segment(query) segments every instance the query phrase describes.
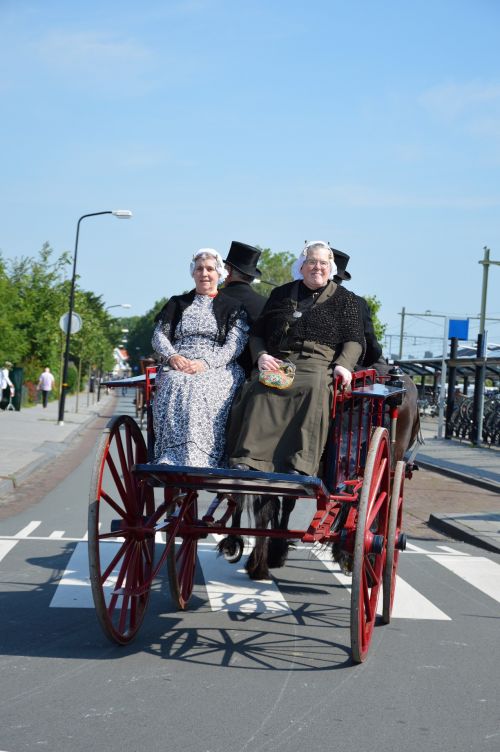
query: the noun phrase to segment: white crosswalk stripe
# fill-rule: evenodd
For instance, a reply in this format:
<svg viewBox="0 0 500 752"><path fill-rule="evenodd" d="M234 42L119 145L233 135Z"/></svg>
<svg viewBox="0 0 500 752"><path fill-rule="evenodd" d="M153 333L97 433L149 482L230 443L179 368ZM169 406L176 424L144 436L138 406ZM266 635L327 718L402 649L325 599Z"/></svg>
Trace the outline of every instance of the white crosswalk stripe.
<svg viewBox="0 0 500 752"><path fill-rule="evenodd" d="M493 561L485 557L477 557L473 556L465 557L461 554L455 555L430 554L429 558L438 563L493 599L500 603L500 567Z"/></svg>
<svg viewBox="0 0 500 752"><path fill-rule="evenodd" d="M243 566L243 558L238 566L230 566L222 557L218 557L213 548L198 549L198 557L202 570L208 597L213 611L239 612L247 614L280 612L289 613L290 609L284 597L273 580L257 581L250 580Z"/></svg>
<svg viewBox="0 0 500 752"><path fill-rule="evenodd" d="M244 569L244 560L250 549L246 545L244 557L238 565L229 565L223 558L216 555L214 537L205 541L200 541L198 549L198 560L203 576L206 593L211 610L247 614L263 614L290 613L291 609L279 588L279 583L273 579L266 581L250 581ZM55 530L46 536L35 535L42 522L34 520L11 536L0 536L0 562L18 545L29 541L76 542L76 546L61 577L50 605L57 608L94 608L88 572L87 532L83 537L71 537L61 530ZM500 604L500 565L493 560L482 556L473 556L449 546L437 544L427 549L409 542L405 559L421 556L436 563L496 602ZM395 601L392 615L394 619L432 620L449 621L450 617L409 582L398 575ZM349 590L351 586L351 578L345 575L331 558L330 552L323 547L298 546L292 554L299 558L301 549L306 553L303 558L305 568L315 556L332 575L334 580ZM111 560L119 545L116 540L110 540L104 545L106 563ZM164 545L165 539L163 533L156 538L158 546ZM408 567L404 575L408 578Z"/></svg>
<svg viewBox="0 0 500 752"><path fill-rule="evenodd" d="M395 619L444 620L451 620L448 616L397 574L394 602L391 617ZM350 590L352 581L351 577L344 575L337 563L331 559L331 553L322 547L313 548L314 554L334 576L340 583ZM379 596L378 611L381 614L381 600Z"/></svg>

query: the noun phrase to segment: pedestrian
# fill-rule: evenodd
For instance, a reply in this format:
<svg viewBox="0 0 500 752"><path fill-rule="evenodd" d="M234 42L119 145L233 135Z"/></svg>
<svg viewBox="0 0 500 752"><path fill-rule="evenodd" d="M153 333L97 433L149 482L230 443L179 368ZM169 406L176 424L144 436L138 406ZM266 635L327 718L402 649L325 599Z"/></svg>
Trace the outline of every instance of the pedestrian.
<svg viewBox="0 0 500 752"><path fill-rule="evenodd" d="M46 408L50 394L54 387L55 381L53 374L50 371L50 367L45 367L45 368L41 375L40 374L37 390L41 391L42 395L42 403L44 408Z"/></svg>
<svg viewBox="0 0 500 752"><path fill-rule="evenodd" d="M12 367L12 363L8 361L5 361L4 365L0 371L0 407L3 411L9 406L10 401L15 394L15 388L9 376L9 371Z"/></svg>

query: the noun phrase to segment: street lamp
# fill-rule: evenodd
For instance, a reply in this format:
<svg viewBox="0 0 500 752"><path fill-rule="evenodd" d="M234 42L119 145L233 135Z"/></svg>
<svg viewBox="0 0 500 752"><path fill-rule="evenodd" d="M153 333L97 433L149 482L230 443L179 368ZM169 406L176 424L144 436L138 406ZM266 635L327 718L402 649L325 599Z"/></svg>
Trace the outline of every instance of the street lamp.
<svg viewBox="0 0 500 752"><path fill-rule="evenodd" d="M122 303L120 304L116 304L108 306L105 307L105 310L108 310L112 308L119 307L123 308L128 309L132 307L131 304L127 303Z"/></svg>
<svg viewBox="0 0 500 752"><path fill-rule="evenodd" d="M70 343L71 325L74 302L74 296L76 277L76 268L80 223L84 218L107 214L111 214L122 219L127 219L132 217L132 212L128 210L113 210L109 211L96 212L83 215L78 219L76 234L72 276L71 281L69 303L69 309L67 321L66 336L63 370L61 382L61 390L59 404L58 425L64 425L64 413L67 382Z"/></svg>

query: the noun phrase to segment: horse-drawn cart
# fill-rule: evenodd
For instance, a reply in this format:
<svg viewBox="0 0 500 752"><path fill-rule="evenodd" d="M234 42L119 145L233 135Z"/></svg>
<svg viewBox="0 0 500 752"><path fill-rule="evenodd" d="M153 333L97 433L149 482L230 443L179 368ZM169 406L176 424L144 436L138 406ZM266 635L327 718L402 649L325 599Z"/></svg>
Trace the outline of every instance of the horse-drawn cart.
<svg viewBox="0 0 500 752"><path fill-rule="evenodd" d="M382 383L373 369L354 373L351 391L343 391L335 384L331 429L319 477L226 469L183 467L152 463L154 442L152 414L155 368L147 368L145 376L130 379L130 386L143 386L147 408L147 442L135 420L127 415L114 416L103 433L95 462L90 495L88 536L90 577L97 616L107 637L122 645L135 638L144 617L153 582L166 562L172 598L180 610L186 608L193 590L198 541L212 534L277 538L330 547L333 556L352 576L350 634L353 661L360 662L366 659L376 618L380 589L383 593L382 621L390 622L399 553L406 545L402 530L403 486L406 470L405 462L394 458L398 408L405 390L397 374ZM229 527L242 494L315 500L315 512L307 529ZM208 509L200 517L197 498L202 490L218 495ZM160 540L159 555L155 557L155 543ZM107 386L124 386L123 380Z"/></svg>

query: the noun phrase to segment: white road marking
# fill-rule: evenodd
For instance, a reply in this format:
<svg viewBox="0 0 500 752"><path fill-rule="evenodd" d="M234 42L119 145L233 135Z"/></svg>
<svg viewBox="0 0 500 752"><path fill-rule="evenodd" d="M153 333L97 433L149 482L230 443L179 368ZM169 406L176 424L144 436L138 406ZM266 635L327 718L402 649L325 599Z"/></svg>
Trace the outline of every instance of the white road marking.
<svg viewBox="0 0 500 752"><path fill-rule="evenodd" d="M461 555L455 556L435 554L437 555L430 554L429 558L443 566L496 601L500 603L500 565L485 557L479 557L469 556L465 557Z"/></svg>
<svg viewBox="0 0 500 752"><path fill-rule="evenodd" d="M437 547L438 549L447 553L452 554L458 556L463 556L467 557L470 555L466 552L462 552L448 546L444 545L438 545Z"/></svg>
<svg viewBox="0 0 500 752"><path fill-rule="evenodd" d="M448 616L418 591L397 575L394 601L391 618L426 620L437 620L448 621L452 619ZM343 574L338 564L332 560L330 551L322 547L313 547L312 552L334 576L344 586L351 592L352 578ZM379 596L378 613L381 614L381 596Z"/></svg>
<svg viewBox="0 0 500 752"><path fill-rule="evenodd" d="M422 620L451 621L451 618L436 606L397 574L396 581L396 585L393 608L390 618L399 619L411 619Z"/></svg>
<svg viewBox="0 0 500 752"><path fill-rule="evenodd" d="M94 604L90 584L88 564L88 545L81 541L76 547L60 580L49 607L66 608L94 608ZM120 544L116 542L107 542L100 547L101 563L104 568L110 563ZM116 575L109 579L105 590L110 592L112 584L116 581Z"/></svg>
<svg viewBox="0 0 500 752"><path fill-rule="evenodd" d="M17 543L19 541L10 541L0 540L0 561L12 550Z"/></svg>
<svg viewBox="0 0 500 752"><path fill-rule="evenodd" d="M285 599L273 580L254 581L250 580L243 566L243 558L240 566L231 565L226 562L223 557L218 557L214 548L210 549L198 549L198 557L202 570L206 588L212 611L236 612L249 614L262 613L290 613L290 609Z"/></svg>
<svg viewBox="0 0 500 752"><path fill-rule="evenodd" d="M31 521L28 525L23 528L13 537L20 538L24 538L30 535L35 529L41 525L41 521Z"/></svg>
<svg viewBox="0 0 500 752"><path fill-rule="evenodd" d="M212 543L208 540L199 542L198 556L202 568L209 600L213 610L249 613L279 612L290 613L290 608L273 580L265 581L250 581L242 566L228 565L222 557L217 557ZM64 531L55 530L48 536L33 536L33 532L41 525L41 521L32 521L13 536L0 536L0 562L11 551L19 540L77 542L76 547L63 574L50 605L54 607L94 608L88 572L87 532L83 538L64 537ZM500 603L500 565L484 557L475 557L447 546L436 546L441 553L434 553L410 543L407 547L411 553L424 554L496 601ZM441 620L451 620L448 616L398 575L393 618ZM296 550L303 549L315 555L333 575L337 581L350 591L351 577L344 575L325 548L297 545ZM121 543L115 539L111 539L104 544L105 558L104 566L110 561ZM252 540L245 542L245 555L249 550ZM164 543L163 537L156 536L157 543ZM223 536L211 536L217 539Z"/></svg>

